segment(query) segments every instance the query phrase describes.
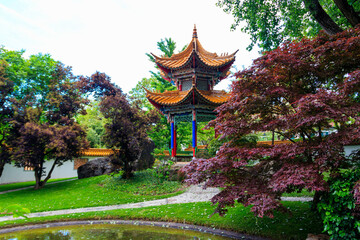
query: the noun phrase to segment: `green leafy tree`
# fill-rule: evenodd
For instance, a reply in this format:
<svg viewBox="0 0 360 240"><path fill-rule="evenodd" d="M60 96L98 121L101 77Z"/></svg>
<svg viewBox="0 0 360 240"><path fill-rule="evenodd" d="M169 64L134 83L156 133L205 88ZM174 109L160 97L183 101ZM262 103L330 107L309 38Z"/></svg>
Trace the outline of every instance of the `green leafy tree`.
<svg viewBox="0 0 360 240"><path fill-rule="evenodd" d="M231 13L236 21L231 25L233 30L240 26L243 32L250 34L251 38L251 44L247 47L250 51L257 42L262 50L270 50L276 48L282 42L305 36L315 36L323 28L327 34L335 34L347 28L355 26L360 23L360 1L348 0L291 0L287 1L279 0L272 0L268 1L260 0L219 0L216 5L220 7L227 13Z"/></svg>
<svg viewBox="0 0 360 240"><path fill-rule="evenodd" d="M149 77L151 78L144 78L136 84L135 88L134 88L129 92L130 98L129 97L130 102L134 103L135 102L142 108L148 110L154 109L153 105L148 101L146 97L146 93L145 89L152 91L156 90L154 89L152 84L157 81L157 79L153 77Z"/></svg>
<svg viewBox="0 0 360 240"><path fill-rule="evenodd" d="M155 63L155 59L152 54L146 53L150 61L154 63L155 69L157 70L156 72L152 71L149 71L152 75L151 79L154 80L150 82L150 86L154 89L158 91L163 92L166 90L169 91L176 90L176 87L166 80L162 78L158 67ZM171 57L175 52L176 47L176 43L170 38L164 38L166 39L161 39L160 42L157 42L157 46L158 48L162 53L161 57Z"/></svg>
<svg viewBox="0 0 360 240"><path fill-rule="evenodd" d="M10 105L11 103L11 96L13 92L13 82L6 77L5 69L8 65L4 60L0 60L0 177L1 177L4 167L6 163L10 163L10 150L7 142L11 130L9 124L9 119L13 116L13 112Z"/></svg>
<svg viewBox="0 0 360 240"><path fill-rule="evenodd" d="M13 82L14 86L14 90L12 93L12 97L16 99L22 99L26 96L30 100L36 102L40 104L43 99L43 96L49 94L50 89L49 87L52 76L54 72L57 67L58 62L51 58L50 54L44 54L40 53L35 55L31 55L27 60L23 55L25 52L24 50L18 51L7 50L4 48L0 48L0 60L6 61L7 65L5 69L6 78Z"/></svg>
<svg viewBox="0 0 360 240"><path fill-rule="evenodd" d="M5 63L6 67L4 72L6 77L9 81L13 82L14 87L14 91L12 91L11 96L20 100L23 96L23 92L25 92L26 80L29 72L29 68L30 62L23 57L25 50L18 51L14 51L6 49L2 47L0 49L0 59Z"/></svg>
<svg viewBox="0 0 360 240"><path fill-rule="evenodd" d="M1 107L0 128L1 148L0 153L1 157L0 164L0 176L1 176L5 163L10 163L10 139L14 134L13 125L10 120L14 117L14 102L30 102L34 103L43 101L42 96L47 95L49 92L48 85L51 74L55 69L56 61L51 59L50 55L42 54L33 55L28 59L23 58L24 50L18 51L10 51L1 46L0 51L1 73Z"/></svg>
<svg viewBox="0 0 360 240"><path fill-rule="evenodd" d="M87 139L90 144L90 147L95 148L105 148L105 144L103 138L105 134L105 128L106 120L102 114L99 108L99 102L95 101L93 101L86 109L87 114L86 115L80 114L76 117L76 121L86 130L87 135Z"/></svg>
<svg viewBox="0 0 360 240"><path fill-rule="evenodd" d="M7 125L2 124L1 127L7 130L6 139L3 139L2 147L5 146L12 150L8 156L14 161L16 166L21 167L29 167L33 168L36 182L35 189L43 187L50 178L55 167L61 165L66 161L70 161L75 157L79 156L80 149L87 146L85 139L85 133L80 126L74 120L74 116L78 113L83 111L84 106L87 102L83 97L77 86L78 79L72 75L71 68L65 66L61 63L52 59L50 55L46 54L31 55L27 60L23 56L24 51L8 51L2 48L0 52L0 60L6 61L5 76L13 83L13 90L10 94L11 101L5 106L11 109L12 113L7 119ZM47 160L54 160L53 165L46 173L44 165Z"/></svg>

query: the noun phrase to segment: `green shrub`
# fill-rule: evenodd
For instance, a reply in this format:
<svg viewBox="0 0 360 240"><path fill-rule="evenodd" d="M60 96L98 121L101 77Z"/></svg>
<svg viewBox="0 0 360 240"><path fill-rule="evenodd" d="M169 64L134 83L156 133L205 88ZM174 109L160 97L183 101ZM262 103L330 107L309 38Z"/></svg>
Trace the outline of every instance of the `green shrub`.
<svg viewBox="0 0 360 240"><path fill-rule="evenodd" d="M154 177L160 182L164 181L169 179L169 175L171 167L174 163L173 161L164 159L159 159L154 162L154 167L153 165L154 171L152 171Z"/></svg>
<svg viewBox="0 0 360 240"><path fill-rule="evenodd" d="M27 218L26 214L29 214L30 212L30 210L21 206L18 204L12 204L14 205L10 205L6 208L1 208L0 206L0 213L6 215L13 215L14 218L22 217Z"/></svg>
<svg viewBox="0 0 360 240"><path fill-rule="evenodd" d="M337 176L329 179L329 191L322 199L318 206L320 212L324 223L324 230L329 234L331 239L341 239L345 240L349 239L360 239L360 219L358 206L356 206L353 194L353 189L355 184L360 178L360 169L355 169L342 172Z"/></svg>

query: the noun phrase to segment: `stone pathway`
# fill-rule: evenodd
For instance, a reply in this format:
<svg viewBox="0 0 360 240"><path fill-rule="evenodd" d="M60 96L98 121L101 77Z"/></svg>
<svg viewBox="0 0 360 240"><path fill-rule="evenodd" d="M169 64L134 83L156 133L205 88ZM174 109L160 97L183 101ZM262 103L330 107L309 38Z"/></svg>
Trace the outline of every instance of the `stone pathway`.
<svg viewBox="0 0 360 240"><path fill-rule="evenodd" d="M0 192L0 196L2 194L13 192L14 192L22 190L34 188L34 186L29 186L27 187L20 188L4 191ZM47 185L55 184L58 183L72 181L77 180L77 178L72 178L74 179L70 179L59 181L47 183Z"/></svg>
<svg viewBox="0 0 360 240"><path fill-rule="evenodd" d="M184 193L177 196L172 197L164 199L134 203L107 206L82 208L61 210L42 212L26 214L29 218L38 217L59 215L88 212L103 211L119 209L139 208L151 206L157 206L170 204L183 203L200 202L209 201L215 194L219 193L220 190L216 188L211 188L203 189L201 185L193 185ZM313 198L301 198L297 197L295 198L282 198L282 200L287 201L311 201ZM0 217L0 222L11 220L15 219L11 216L4 217Z"/></svg>

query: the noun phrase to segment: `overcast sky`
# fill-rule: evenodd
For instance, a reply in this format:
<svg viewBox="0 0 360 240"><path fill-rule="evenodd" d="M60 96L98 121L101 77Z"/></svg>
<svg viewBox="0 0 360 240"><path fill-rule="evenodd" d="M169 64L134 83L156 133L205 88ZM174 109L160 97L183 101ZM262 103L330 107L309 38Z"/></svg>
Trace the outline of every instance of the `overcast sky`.
<svg viewBox="0 0 360 240"><path fill-rule="evenodd" d="M7 49L19 50L24 49L27 55L39 53L50 53L53 58L73 67L73 73L89 76L96 71L105 72L118 85L126 92L130 91L138 81L145 77L150 77L149 71L155 69L144 53L151 52L160 56L156 43L162 39L171 37L177 44L178 51L191 41L194 24L196 24L199 40L207 51L219 53L225 52L232 53L239 48L234 65L239 69L250 66L253 59L259 56L256 49L249 53L245 48L250 43L248 35L244 34L239 30L230 31L230 27L233 22L233 17L223 12L221 8L215 6L216 0L90 0L0 0L0 44ZM226 89L230 81L223 81L217 88Z"/></svg>

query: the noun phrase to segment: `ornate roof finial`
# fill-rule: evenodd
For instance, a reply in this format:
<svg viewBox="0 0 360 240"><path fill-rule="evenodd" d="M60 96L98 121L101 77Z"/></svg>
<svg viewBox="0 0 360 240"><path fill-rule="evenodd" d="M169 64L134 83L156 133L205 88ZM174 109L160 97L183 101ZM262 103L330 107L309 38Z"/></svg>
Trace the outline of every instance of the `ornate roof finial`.
<svg viewBox="0 0 360 240"><path fill-rule="evenodd" d="M197 38L197 33L196 24L194 24L193 34L193 38Z"/></svg>

